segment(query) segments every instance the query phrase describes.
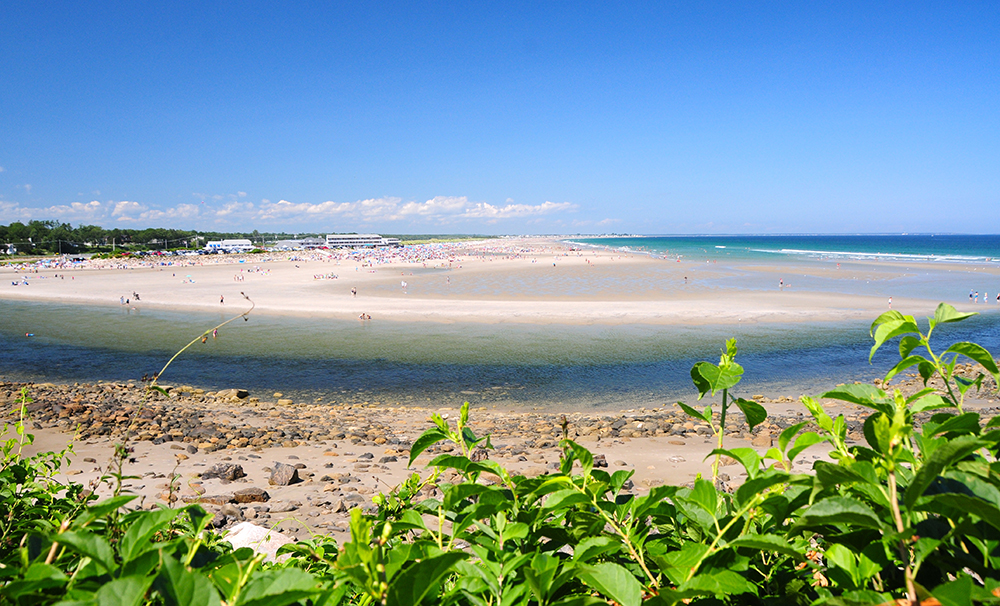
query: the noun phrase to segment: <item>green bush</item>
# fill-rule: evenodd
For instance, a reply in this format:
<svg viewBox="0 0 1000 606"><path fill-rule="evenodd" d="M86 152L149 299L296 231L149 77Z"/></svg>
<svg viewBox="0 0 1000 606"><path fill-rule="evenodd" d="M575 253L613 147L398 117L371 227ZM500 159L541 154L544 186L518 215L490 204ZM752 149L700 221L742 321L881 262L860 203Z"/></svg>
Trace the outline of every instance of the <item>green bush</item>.
<svg viewBox="0 0 1000 606"><path fill-rule="evenodd" d="M867 407L871 411L864 424L865 446L847 446L845 417L832 418L812 397L801 399L813 419L787 428L767 452L725 447L723 432L727 410L738 406L751 427L765 420L766 410L729 394L742 375L734 341L728 342L718 365L702 362L692 369L692 379L702 396L721 393L720 409L683 407L688 414L710 423L719 440L710 457L731 456L744 466L748 479L734 491L702 477L689 486L657 486L641 497L625 490L632 472L596 470L591 452L565 438L560 470L537 478L512 475L496 462L473 455L492 444L469 429L467 404L454 427L435 414L432 425L411 447L410 463L434 444L450 441L458 450L433 458L425 475L417 473L388 493L376 496L374 513L351 510L351 539L340 546L325 536L282 547L287 560L273 565L248 549L233 550L206 527L209 517L200 506L130 512L128 494L93 503L80 486L58 486L51 479L65 453L22 459L16 439L5 444L0 482L5 522L0 563L0 601L19 604L350 604L563 605L763 604L1000 603L1000 463L1000 422L964 410L965 394L984 380L963 378L954 372L959 355L975 361L997 380L1000 374L990 353L973 343L957 343L935 355L929 337L936 327L968 317L941 304L924 335L913 318L889 311L872 324L873 351L898 336L901 359L885 380L915 365L927 386L933 378L941 386L908 396L869 385L842 386L821 396ZM810 474L792 473L791 463L806 447L828 442L832 460L817 460ZM456 471L458 482L442 482L442 470ZM420 499L429 485L438 488L440 497ZM28 441L20 421L17 435Z"/></svg>

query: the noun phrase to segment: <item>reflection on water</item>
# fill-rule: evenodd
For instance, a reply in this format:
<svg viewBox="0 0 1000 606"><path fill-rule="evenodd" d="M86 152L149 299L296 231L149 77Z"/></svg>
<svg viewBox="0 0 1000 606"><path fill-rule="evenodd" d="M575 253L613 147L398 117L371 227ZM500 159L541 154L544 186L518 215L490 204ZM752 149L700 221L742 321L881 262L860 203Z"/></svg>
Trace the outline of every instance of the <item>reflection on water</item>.
<svg viewBox="0 0 1000 606"><path fill-rule="evenodd" d="M162 380L168 384L186 383L210 388L245 387L264 399L277 390L300 401L377 401L452 407L467 399L474 404L574 408L649 406L691 397L689 369L696 360L716 360L726 337L739 337L739 360L746 370L742 394L794 395L819 392L845 380L869 380L883 373L894 361L894 347L886 347L869 366L867 323L731 327L504 325L342 321L258 315L230 324L204 344L198 343L176 361ZM144 310L127 314L116 306L109 308L14 302L4 302L0 325L0 376L7 380L59 381L132 380L159 370L171 355L197 335L228 317L219 314ZM943 338L976 340L991 350L1000 350L1000 323L995 313L937 331Z"/></svg>

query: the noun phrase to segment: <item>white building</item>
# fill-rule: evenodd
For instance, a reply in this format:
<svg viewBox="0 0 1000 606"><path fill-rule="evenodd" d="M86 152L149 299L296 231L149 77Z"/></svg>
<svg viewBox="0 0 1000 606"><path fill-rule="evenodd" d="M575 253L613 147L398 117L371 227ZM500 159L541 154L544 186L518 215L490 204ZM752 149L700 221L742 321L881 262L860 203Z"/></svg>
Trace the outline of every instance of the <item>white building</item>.
<svg viewBox="0 0 1000 606"><path fill-rule="evenodd" d="M326 235L326 246L330 248L354 248L400 246L400 241L396 238L385 238L377 234L350 234L346 235Z"/></svg>
<svg viewBox="0 0 1000 606"><path fill-rule="evenodd" d="M216 252L238 253L243 252L249 252L255 248L254 244L249 239L227 239L220 241L209 241L206 245L205 250Z"/></svg>

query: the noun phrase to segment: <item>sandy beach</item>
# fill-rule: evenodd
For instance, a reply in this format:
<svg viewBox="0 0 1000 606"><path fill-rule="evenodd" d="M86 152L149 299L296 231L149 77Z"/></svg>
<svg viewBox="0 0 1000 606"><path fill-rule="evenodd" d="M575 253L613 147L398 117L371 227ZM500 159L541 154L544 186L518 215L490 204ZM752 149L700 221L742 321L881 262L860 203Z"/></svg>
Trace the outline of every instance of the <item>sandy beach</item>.
<svg viewBox="0 0 1000 606"><path fill-rule="evenodd" d="M354 254L338 251L309 251L251 255L146 258L126 261L110 260L41 268L0 266L0 299L44 301L98 305L127 305L142 308L243 310L242 292L256 304L254 313L346 318L370 315L372 320L504 323L620 324L691 325L871 319L888 308L884 296L851 292L848 286L857 282L880 283L904 273L904 268L890 263L839 274L813 267L750 264L734 267L593 249L581 250L552 239L522 238L447 245L410 247ZM894 307L916 314L930 313L938 301L896 296ZM845 287L813 291L795 286L795 276L812 274Z"/></svg>

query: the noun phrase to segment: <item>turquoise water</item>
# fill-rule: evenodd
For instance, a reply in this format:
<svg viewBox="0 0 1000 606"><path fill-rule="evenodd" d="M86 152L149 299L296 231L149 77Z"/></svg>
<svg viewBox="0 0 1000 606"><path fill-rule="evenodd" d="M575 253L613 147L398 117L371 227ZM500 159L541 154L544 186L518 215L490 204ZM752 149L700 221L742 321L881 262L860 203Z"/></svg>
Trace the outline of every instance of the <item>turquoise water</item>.
<svg viewBox="0 0 1000 606"><path fill-rule="evenodd" d="M1000 264L1000 235L869 235L795 235L779 236L759 235L666 236L573 238L573 242L648 252L652 254L702 259L764 260L773 261L784 259L878 260L913 262L955 262Z"/></svg>

